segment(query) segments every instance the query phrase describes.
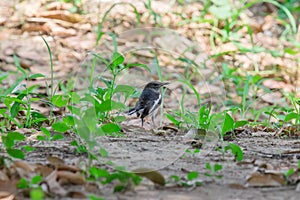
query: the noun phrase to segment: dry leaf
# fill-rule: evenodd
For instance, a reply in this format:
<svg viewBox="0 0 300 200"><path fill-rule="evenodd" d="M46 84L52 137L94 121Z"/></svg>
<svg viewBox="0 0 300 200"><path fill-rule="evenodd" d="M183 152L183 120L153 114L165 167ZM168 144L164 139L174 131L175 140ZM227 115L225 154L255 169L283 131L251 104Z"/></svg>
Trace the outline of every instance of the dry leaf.
<svg viewBox="0 0 300 200"><path fill-rule="evenodd" d="M57 167L59 165L64 164L64 160L62 160L62 159L55 156L51 156L47 157L47 159L48 160L51 165L52 163L52 165Z"/></svg>
<svg viewBox="0 0 300 200"><path fill-rule="evenodd" d="M47 185L46 189L47 188L49 188L50 191L49 192L60 196L66 196L67 192L57 181L57 171L55 170L45 178L45 182ZM49 191L45 191L47 192Z"/></svg>
<svg viewBox="0 0 300 200"><path fill-rule="evenodd" d="M160 185L165 185L165 179L163 175L159 172L153 169L145 168L139 168L132 171L132 172L139 176L140 176L144 177L148 179L154 183Z"/></svg>
<svg viewBox="0 0 300 200"><path fill-rule="evenodd" d="M62 180L59 181L62 183L71 183L77 185L83 185L86 181L83 175L79 173L75 173L67 171L58 171L57 174L57 178Z"/></svg>
<svg viewBox="0 0 300 200"><path fill-rule="evenodd" d="M55 10L51 11L46 11L39 13L39 15L37 16L41 17L54 19L58 19L69 22L73 23L77 23L81 21L83 19L81 15L74 13L68 12L70 11L60 10Z"/></svg>
<svg viewBox="0 0 300 200"><path fill-rule="evenodd" d="M247 178L247 183L246 185L250 187L267 187L284 186L285 184L284 174L282 172L278 171L270 171L272 170L265 171L261 170L257 170Z"/></svg>

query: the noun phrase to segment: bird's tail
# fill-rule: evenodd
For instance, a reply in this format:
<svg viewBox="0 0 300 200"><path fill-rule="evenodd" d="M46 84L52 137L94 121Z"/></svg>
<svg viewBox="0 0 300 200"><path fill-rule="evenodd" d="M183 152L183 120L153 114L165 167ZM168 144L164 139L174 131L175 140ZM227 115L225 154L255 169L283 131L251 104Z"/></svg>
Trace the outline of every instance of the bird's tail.
<svg viewBox="0 0 300 200"><path fill-rule="evenodd" d="M125 112L126 114L131 115L137 112L136 108L133 108Z"/></svg>

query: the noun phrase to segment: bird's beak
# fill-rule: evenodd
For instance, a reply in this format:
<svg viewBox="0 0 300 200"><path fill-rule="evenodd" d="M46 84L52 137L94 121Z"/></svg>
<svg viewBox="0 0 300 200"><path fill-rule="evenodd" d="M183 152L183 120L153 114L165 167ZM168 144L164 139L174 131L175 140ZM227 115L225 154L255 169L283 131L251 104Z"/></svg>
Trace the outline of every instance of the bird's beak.
<svg viewBox="0 0 300 200"><path fill-rule="evenodd" d="M166 87L164 86L169 84L169 82L166 82L162 83L161 87L166 88Z"/></svg>

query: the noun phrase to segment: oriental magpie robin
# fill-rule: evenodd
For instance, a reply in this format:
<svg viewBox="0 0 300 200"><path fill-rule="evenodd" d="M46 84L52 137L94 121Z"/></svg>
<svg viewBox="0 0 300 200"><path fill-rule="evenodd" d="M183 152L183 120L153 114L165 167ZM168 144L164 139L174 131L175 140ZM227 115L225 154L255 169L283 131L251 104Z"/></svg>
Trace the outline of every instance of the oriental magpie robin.
<svg viewBox="0 0 300 200"><path fill-rule="evenodd" d="M129 115L136 113L137 117L140 117L142 122L142 127L144 123L144 118L149 115L151 115L153 124L155 127L154 118L162 101L162 97L160 92L160 88L170 83L164 83L156 81L152 81L147 84L144 88L140 97L134 108L130 109L128 112Z"/></svg>

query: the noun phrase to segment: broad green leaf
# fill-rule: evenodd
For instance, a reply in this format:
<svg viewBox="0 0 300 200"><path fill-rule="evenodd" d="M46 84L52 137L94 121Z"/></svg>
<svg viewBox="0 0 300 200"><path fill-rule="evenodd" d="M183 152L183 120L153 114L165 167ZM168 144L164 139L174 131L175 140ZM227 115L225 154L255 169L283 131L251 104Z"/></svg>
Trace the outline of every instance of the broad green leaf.
<svg viewBox="0 0 300 200"><path fill-rule="evenodd" d="M114 52L111 59L111 65L110 63L109 68L113 69L112 70L119 65L123 63L125 59L122 54L118 53L119 52Z"/></svg>
<svg viewBox="0 0 300 200"><path fill-rule="evenodd" d="M45 128L46 127L42 127L40 128L43 133L48 137L46 138L50 138L51 136L51 135L50 131Z"/></svg>
<svg viewBox="0 0 300 200"><path fill-rule="evenodd" d="M126 106L124 106L126 105L120 102L115 101L111 101L111 110L124 110Z"/></svg>
<svg viewBox="0 0 300 200"><path fill-rule="evenodd" d="M118 116L114 117L114 122L119 123L125 121L126 121L126 117L124 116Z"/></svg>
<svg viewBox="0 0 300 200"><path fill-rule="evenodd" d="M297 113L293 112L292 113L288 113L285 117L284 121L287 122L293 119L295 119L300 118L300 117Z"/></svg>
<svg viewBox="0 0 300 200"><path fill-rule="evenodd" d="M30 152L36 150L36 148L31 146L29 146L25 145L27 146L22 146L22 150L23 148L26 152Z"/></svg>
<svg viewBox="0 0 300 200"><path fill-rule="evenodd" d="M214 167L214 172L216 172L222 170L223 166L219 164L215 164Z"/></svg>
<svg viewBox="0 0 300 200"><path fill-rule="evenodd" d="M132 94L135 90L135 88L131 86L127 85L117 85L115 89L114 88L114 93L119 93L117 92L121 93Z"/></svg>
<svg viewBox="0 0 300 200"><path fill-rule="evenodd" d="M14 141L16 140L21 141L25 140L26 138L23 134L16 132L10 132L7 134L7 138L8 138Z"/></svg>
<svg viewBox="0 0 300 200"><path fill-rule="evenodd" d="M45 195L42 189L40 188L34 188L30 190L30 199L33 200L43 200Z"/></svg>
<svg viewBox="0 0 300 200"><path fill-rule="evenodd" d="M237 145L233 143L230 143L229 145L225 147L225 151L230 150L232 151L232 153L235 157L237 161L242 161L243 159L243 152L240 147L240 146Z"/></svg>
<svg viewBox="0 0 300 200"><path fill-rule="evenodd" d="M7 153L12 157L20 159L24 159L25 157L24 153L20 150L18 149L13 149L9 148L11 149L7 149Z"/></svg>
<svg viewBox="0 0 300 200"><path fill-rule="evenodd" d="M239 120L241 121L236 121L234 125L234 129L235 128L241 127L249 123L248 121L244 120Z"/></svg>
<svg viewBox="0 0 300 200"><path fill-rule="evenodd" d="M84 125L88 128L90 133L91 133L95 132L96 128L97 122L96 112L94 107L91 107L86 110L85 110L83 118L81 119L84 123Z"/></svg>
<svg viewBox="0 0 300 200"><path fill-rule="evenodd" d="M231 116L227 113L225 113L225 118L222 129L222 135L223 135L227 132L233 130L234 126L234 121Z"/></svg>
<svg viewBox="0 0 300 200"><path fill-rule="evenodd" d="M51 141L59 140L64 139L64 136L61 134L55 134L51 137Z"/></svg>
<svg viewBox="0 0 300 200"><path fill-rule="evenodd" d="M60 108L67 105L68 103L68 99L67 99L62 95L54 95L52 98L52 103L56 106Z"/></svg>
<svg viewBox="0 0 300 200"><path fill-rule="evenodd" d="M16 102L12 105L12 106L10 110L10 114L12 118L15 118L19 112L20 108L20 103Z"/></svg>
<svg viewBox="0 0 300 200"><path fill-rule="evenodd" d="M33 184L37 184L42 181L43 177L39 175L34 176L31 180L32 185Z"/></svg>
<svg viewBox="0 0 300 200"><path fill-rule="evenodd" d="M166 113L165 116L173 123L178 126L178 124L179 126L181 122L176 119L174 119L176 118L171 115Z"/></svg>
<svg viewBox="0 0 300 200"><path fill-rule="evenodd" d="M108 156L108 152L103 148L100 148L99 152L102 158L103 157L107 157Z"/></svg>
<svg viewBox="0 0 300 200"><path fill-rule="evenodd" d="M112 109L112 104L111 100L105 100L107 101L102 101L104 102L100 103L98 107L99 111L104 112L113 110Z"/></svg>
<svg viewBox="0 0 300 200"><path fill-rule="evenodd" d="M213 5L209 7L209 11L218 18L221 19L226 19L232 16L233 13L230 5L228 4L226 5L219 6Z"/></svg>
<svg viewBox="0 0 300 200"><path fill-rule="evenodd" d="M61 122L57 122L53 124L52 123L52 128L53 130L61 133L65 133L66 131L70 129L69 126L68 127L65 123Z"/></svg>
<svg viewBox="0 0 300 200"><path fill-rule="evenodd" d="M198 172L194 171L190 172L189 172L187 176L187 179L190 181L194 179L198 178L199 174Z"/></svg>
<svg viewBox="0 0 300 200"><path fill-rule="evenodd" d="M75 104L79 104L80 102L80 98L79 94L75 93L77 92L72 92L71 95L71 102Z"/></svg>
<svg viewBox="0 0 300 200"><path fill-rule="evenodd" d="M101 128L103 132L107 134L118 133L121 129L119 125L111 123L108 123L103 125L102 124Z"/></svg>
<svg viewBox="0 0 300 200"><path fill-rule="evenodd" d="M94 167L92 167L88 169L89 173L97 179L102 177L106 177L110 175L109 174L107 170L105 169Z"/></svg>
<svg viewBox="0 0 300 200"><path fill-rule="evenodd" d="M29 188L29 182L24 178L22 176L17 184L17 187L20 189L24 189Z"/></svg>
<svg viewBox="0 0 300 200"><path fill-rule="evenodd" d="M207 162L205 165L205 168L208 170L212 170L210 163Z"/></svg>
<svg viewBox="0 0 300 200"><path fill-rule="evenodd" d="M46 141L48 138L44 136L38 135L37 138L37 140L42 141Z"/></svg>

